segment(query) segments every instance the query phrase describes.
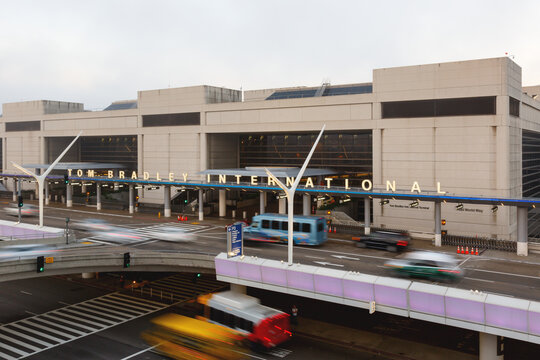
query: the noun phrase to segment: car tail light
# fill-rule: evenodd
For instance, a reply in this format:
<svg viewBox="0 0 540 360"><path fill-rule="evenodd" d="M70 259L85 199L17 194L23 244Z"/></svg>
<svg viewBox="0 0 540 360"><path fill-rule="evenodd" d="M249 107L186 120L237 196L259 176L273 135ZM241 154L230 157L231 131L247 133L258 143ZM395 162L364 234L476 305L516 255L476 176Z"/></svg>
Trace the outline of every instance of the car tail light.
<svg viewBox="0 0 540 360"><path fill-rule="evenodd" d="M359 241L362 239L359 237L352 237L352 240Z"/></svg>
<svg viewBox="0 0 540 360"><path fill-rule="evenodd" d="M452 273L459 274L460 272L460 270L456 270L442 269L438 269L438 271L443 272Z"/></svg>
<svg viewBox="0 0 540 360"><path fill-rule="evenodd" d="M403 240L401 240L397 242L397 246L401 246L406 247L408 244L408 242Z"/></svg>

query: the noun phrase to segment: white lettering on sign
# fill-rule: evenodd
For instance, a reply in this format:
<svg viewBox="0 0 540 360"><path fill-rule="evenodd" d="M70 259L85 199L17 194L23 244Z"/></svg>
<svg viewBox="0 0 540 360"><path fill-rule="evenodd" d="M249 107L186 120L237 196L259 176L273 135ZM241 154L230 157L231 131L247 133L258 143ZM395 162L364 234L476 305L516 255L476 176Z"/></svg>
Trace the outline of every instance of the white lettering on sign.
<svg viewBox="0 0 540 360"><path fill-rule="evenodd" d="M412 186L411 188L411 192L418 191L416 192L421 193L420 187L417 181L414 181Z"/></svg>
<svg viewBox="0 0 540 360"><path fill-rule="evenodd" d="M77 175L78 177L82 177L83 175L83 171L80 169L77 170Z"/></svg>
<svg viewBox="0 0 540 360"><path fill-rule="evenodd" d="M350 189L349 184L349 179L345 179L345 188L346 190Z"/></svg>
<svg viewBox="0 0 540 360"><path fill-rule="evenodd" d="M212 181L210 179L210 174L207 174L207 182L208 182Z"/></svg>
<svg viewBox="0 0 540 360"><path fill-rule="evenodd" d="M257 185L257 176L251 176L251 185Z"/></svg>
<svg viewBox="0 0 540 360"><path fill-rule="evenodd" d="M144 180L148 180L150 177L149 173L147 172L143 172L143 178Z"/></svg>
<svg viewBox="0 0 540 360"><path fill-rule="evenodd" d="M330 188L330 184L333 179L331 178L325 178L325 180L327 183L327 188Z"/></svg>
<svg viewBox="0 0 540 360"><path fill-rule="evenodd" d="M235 176L237 180L237 184L240 184L241 175L235 175Z"/></svg>
<svg viewBox="0 0 540 360"><path fill-rule="evenodd" d="M174 173L170 172L169 171L168 177L169 181L172 181L170 182L174 181Z"/></svg>
<svg viewBox="0 0 540 360"><path fill-rule="evenodd" d="M125 171L119 171L119 177L120 179L124 179L125 177Z"/></svg>
<svg viewBox="0 0 540 360"><path fill-rule="evenodd" d="M161 179L158 171L156 174L156 179L157 181L161 181Z"/></svg>
<svg viewBox="0 0 540 360"><path fill-rule="evenodd" d="M226 175L222 175L220 174L219 176L218 183L226 183Z"/></svg>
<svg viewBox="0 0 540 360"><path fill-rule="evenodd" d="M114 175L112 170L109 170L108 173L108 178L113 178Z"/></svg>
<svg viewBox="0 0 540 360"><path fill-rule="evenodd" d="M87 170L87 177L94 177L95 175L95 171L93 170Z"/></svg>
<svg viewBox="0 0 540 360"><path fill-rule="evenodd" d="M311 177L308 177L306 183L305 187L309 187L313 188L314 186L313 182Z"/></svg>
<svg viewBox="0 0 540 360"><path fill-rule="evenodd" d="M183 178L183 181L186 182L187 181L188 173L184 173L182 174Z"/></svg>
<svg viewBox="0 0 540 360"><path fill-rule="evenodd" d="M361 184L363 190L366 191L370 191L372 188L372 183L371 181L366 179L367 180L363 180Z"/></svg>
<svg viewBox="0 0 540 360"><path fill-rule="evenodd" d="M391 182L387 180L386 183L386 191L390 191L395 192L396 190L396 183L394 179L392 182Z"/></svg>
<svg viewBox="0 0 540 360"><path fill-rule="evenodd" d="M296 177L287 177L286 180L286 186L292 186L294 184L295 178Z"/></svg>
<svg viewBox="0 0 540 360"><path fill-rule="evenodd" d="M275 186L276 184L274 180L270 177L268 177L268 185L271 186Z"/></svg>
<svg viewBox="0 0 540 360"><path fill-rule="evenodd" d="M72 169L68 169L68 176L72 176Z"/></svg>
<svg viewBox="0 0 540 360"><path fill-rule="evenodd" d="M137 179L137 175L136 171L132 171L131 179Z"/></svg>
<svg viewBox="0 0 540 360"><path fill-rule="evenodd" d="M441 194L445 194L447 192L441 191L440 185L441 186L440 182L437 182L437 193Z"/></svg>

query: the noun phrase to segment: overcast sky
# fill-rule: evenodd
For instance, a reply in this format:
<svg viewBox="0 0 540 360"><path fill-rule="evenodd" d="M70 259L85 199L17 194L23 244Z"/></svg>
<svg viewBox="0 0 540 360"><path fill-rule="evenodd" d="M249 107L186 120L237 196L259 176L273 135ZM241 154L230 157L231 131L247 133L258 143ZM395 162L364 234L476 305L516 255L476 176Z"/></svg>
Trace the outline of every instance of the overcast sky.
<svg viewBox="0 0 540 360"><path fill-rule="evenodd" d="M540 85L540 61L539 28L540 0L509 1L489 0L415 1L273 0L127 1L104 0L82 1L5 0L0 2L0 103L43 99L82 102L88 110L100 110L116 100L136 99L138 90L144 90L205 84L245 90L293 86L316 86L328 80L333 84L372 82L372 69L379 68L504 56L507 51L523 69L523 85Z"/></svg>

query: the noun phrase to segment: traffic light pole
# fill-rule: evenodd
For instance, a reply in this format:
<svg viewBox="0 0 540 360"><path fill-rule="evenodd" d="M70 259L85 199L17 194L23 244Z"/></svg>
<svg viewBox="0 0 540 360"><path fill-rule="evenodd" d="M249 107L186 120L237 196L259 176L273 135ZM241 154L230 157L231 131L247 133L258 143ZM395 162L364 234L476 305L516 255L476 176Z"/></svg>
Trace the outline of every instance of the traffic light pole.
<svg viewBox="0 0 540 360"><path fill-rule="evenodd" d="M22 196L21 191L22 184L21 183L21 179L17 179L18 190L18 194L17 198L18 202L21 196ZM18 206L18 223L21 223L21 217L22 207L17 204Z"/></svg>
<svg viewBox="0 0 540 360"><path fill-rule="evenodd" d="M32 172L13 162L12 161L13 166L27 174L35 178L38 184L39 211L39 227L43 227L43 203L44 183L47 176L53 169L63 157L80 136L83 132L81 130L75 138L64 150L42 175L38 175Z"/></svg>

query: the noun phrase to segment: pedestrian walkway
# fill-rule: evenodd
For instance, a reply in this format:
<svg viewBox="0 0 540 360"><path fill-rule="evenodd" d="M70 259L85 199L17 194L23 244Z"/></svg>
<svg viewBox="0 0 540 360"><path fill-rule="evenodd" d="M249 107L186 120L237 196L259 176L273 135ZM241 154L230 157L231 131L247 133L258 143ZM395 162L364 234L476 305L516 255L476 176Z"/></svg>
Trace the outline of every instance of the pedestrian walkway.
<svg viewBox="0 0 540 360"><path fill-rule="evenodd" d="M0 326L0 359L11 360L24 358L54 347L92 334L157 311L170 305L157 301L137 298L130 295L118 292L106 295L45 313Z"/></svg>

